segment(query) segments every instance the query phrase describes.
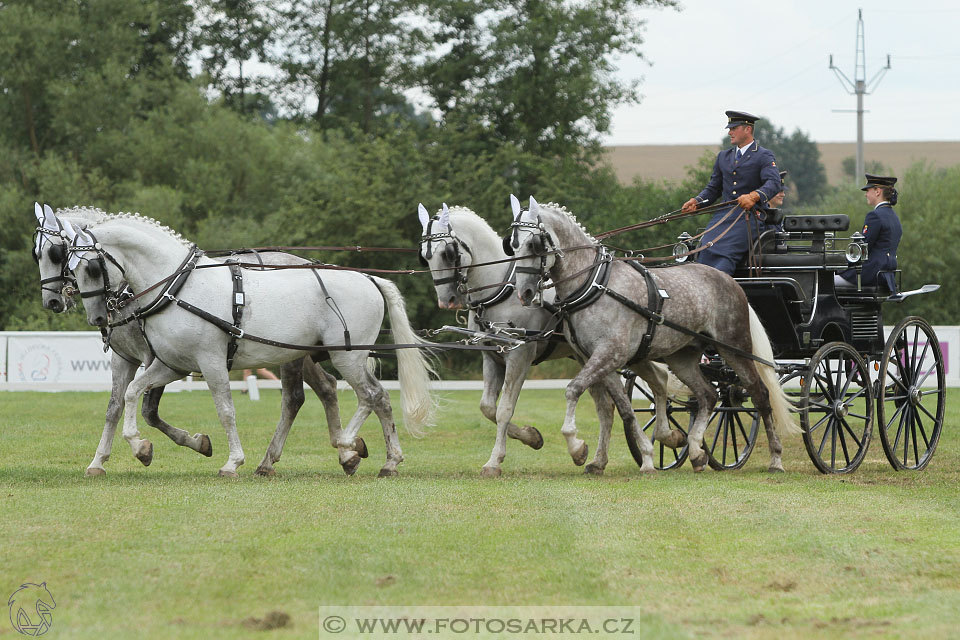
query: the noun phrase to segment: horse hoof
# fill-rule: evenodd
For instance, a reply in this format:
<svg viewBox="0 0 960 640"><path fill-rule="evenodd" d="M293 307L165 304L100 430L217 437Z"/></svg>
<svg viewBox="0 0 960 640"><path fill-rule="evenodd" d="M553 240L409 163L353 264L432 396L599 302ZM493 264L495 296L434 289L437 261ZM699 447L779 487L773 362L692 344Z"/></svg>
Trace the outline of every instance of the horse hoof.
<svg viewBox="0 0 960 640"><path fill-rule="evenodd" d="M398 476L398 472L396 469L384 467L379 471L378 477L383 478L390 477L394 477Z"/></svg>
<svg viewBox="0 0 960 640"><path fill-rule="evenodd" d="M686 445L687 439L684 433L677 429L673 429L666 438L661 441L664 446L673 449L681 448Z"/></svg>
<svg viewBox="0 0 960 640"><path fill-rule="evenodd" d="M346 475L351 476L355 473L362 459L358 456L353 456L348 460L341 464L342 468Z"/></svg>
<svg viewBox="0 0 960 640"><path fill-rule="evenodd" d="M701 450L701 452L698 456L690 458L693 467L695 471L699 471L703 469L708 463L709 457L706 451Z"/></svg>
<svg viewBox="0 0 960 640"><path fill-rule="evenodd" d="M544 444L544 441L541 433L534 427L528 425L524 427L525 432L528 430L533 433L535 437L534 437L532 442L527 445L534 450L538 450L542 448Z"/></svg>
<svg viewBox="0 0 960 640"><path fill-rule="evenodd" d="M583 442L579 450L572 455L573 462L577 466L583 466L588 456L589 449L587 443Z"/></svg>
<svg viewBox="0 0 960 640"><path fill-rule="evenodd" d="M502 471L500 467L490 467L484 466L481 470L481 477L488 478L494 478L502 476Z"/></svg>
<svg viewBox="0 0 960 640"><path fill-rule="evenodd" d="M148 441L144 440L141 444L135 457L145 466L149 466L151 464L153 455L153 445Z"/></svg>
<svg viewBox="0 0 960 640"><path fill-rule="evenodd" d="M211 457L213 453L212 446L210 439L207 435L203 434L195 434L194 437L200 439L200 446L197 452L206 457Z"/></svg>
<svg viewBox="0 0 960 640"><path fill-rule="evenodd" d="M258 467L254 474L255 475L261 477L272 477L276 475L275 470L271 467L267 468L263 467Z"/></svg>
<svg viewBox="0 0 960 640"><path fill-rule="evenodd" d="M584 473L588 475L602 476L604 473L604 468L599 466L594 463L589 463L584 469Z"/></svg>
<svg viewBox="0 0 960 640"><path fill-rule="evenodd" d="M94 467L90 467L85 470L85 477L95 477L102 476L106 475L106 471L102 468Z"/></svg>
<svg viewBox="0 0 960 640"><path fill-rule="evenodd" d="M235 478L239 478L238 472L221 469L218 473L218 477Z"/></svg>
<svg viewBox="0 0 960 640"><path fill-rule="evenodd" d="M704 471L705 467L704 466L700 466L694 465L692 470L696 473L700 473Z"/></svg>
<svg viewBox="0 0 960 640"><path fill-rule="evenodd" d="M360 458L368 458L368 451L365 442L361 437L357 437L354 444L354 450L356 451Z"/></svg>
<svg viewBox="0 0 960 640"><path fill-rule="evenodd" d="M769 473L785 473L785 471L782 466L780 467L771 466L767 469Z"/></svg>
<svg viewBox="0 0 960 640"><path fill-rule="evenodd" d="M641 465L640 470L641 474L648 475L655 474L659 472L653 464L649 465Z"/></svg>

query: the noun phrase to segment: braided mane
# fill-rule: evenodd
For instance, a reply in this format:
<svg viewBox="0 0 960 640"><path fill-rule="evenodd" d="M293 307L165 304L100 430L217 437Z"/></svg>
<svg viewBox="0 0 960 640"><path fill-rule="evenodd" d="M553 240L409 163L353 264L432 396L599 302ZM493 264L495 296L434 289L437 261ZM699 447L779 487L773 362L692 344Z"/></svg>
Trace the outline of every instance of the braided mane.
<svg viewBox="0 0 960 640"><path fill-rule="evenodd" d="M575 215L564 207L565 206L552 202L539 205L541 209L549 209L557 213L564 215L580 229L594 245L601 245L600 241L593 237L591 233L579 222Z"/></svg>
<svg viewBox="0 0 960 640"><path fill-rule="evenodd" d="M486 220L467 207L459 206L454 206L449 208L451 219L451 223L454 228L454 232L467 228L479 234L483 233L498 237L496 233Z"/></svg>
<svg viewBox="0 0 960 640"><path fill-rule="evenodd" d="M141 223L159 230L167 234L185 246L190 246L191 243L176 231L153 218L132 212L121 212L114 214L109 214L98 208L84 206L62 209L58 209L55 214L60 217L67 217L75 221L78 219L88 224L80 224L81 228L86 228L90 226L116 221L124 221Z"/></svg>

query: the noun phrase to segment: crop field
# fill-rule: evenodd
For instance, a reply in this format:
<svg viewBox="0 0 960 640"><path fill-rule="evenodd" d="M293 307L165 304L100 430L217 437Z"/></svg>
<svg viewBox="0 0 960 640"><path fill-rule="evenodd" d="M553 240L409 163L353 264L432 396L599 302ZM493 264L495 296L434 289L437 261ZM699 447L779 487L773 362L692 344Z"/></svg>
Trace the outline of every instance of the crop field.
<svg viewBox="0 0 960 640"><path fill-rule="evenodd" d="M361 430L371 453L353 477L345 477L328 442L321 404L310 396L292 430L274 479L253 476L278 417L279 391L265 391L259 403L236 394L239 429L247 459L238 480L215 475L226 456L226 441L208 393L186 392L166 395L159 410L171 425L211 435L212 459L181 448L141 423L141 432L155 444L153 465L143 468L118 434L106 477L83 477L99 440L107 393L0 393L0 597L5 598L24 582L43 583L57 601L48 638L317 638L321 605L593 605L642 607L633 638L954 638L960 625L960 405L950 401L940 446L927 471L898 474L887 465L876 432L867 461L854 475L826 478L815 471L797 435L784 439L784 474L768 475L766 441L762 433L749 464L739 471L693 473L690 467L643 477L628 452L618 418L604 477L589 477L571 463L559 431L564 405L562 390L529 390L522 393L515 422L539 427L546 443L538 452L510 440L501 479L481 479L479 473L493 445L494 429L478 413L479 392L443 392L439 424L420 440L400 432L405 458L398 478L378 479L384 448L378 423L372 417ZM579 426L593 456L598 431L591 401L586 398L579 410ZM3 615L0 619L0 639L20 637ZM344 416L356 406L352 392L340 393Z"/></svg>

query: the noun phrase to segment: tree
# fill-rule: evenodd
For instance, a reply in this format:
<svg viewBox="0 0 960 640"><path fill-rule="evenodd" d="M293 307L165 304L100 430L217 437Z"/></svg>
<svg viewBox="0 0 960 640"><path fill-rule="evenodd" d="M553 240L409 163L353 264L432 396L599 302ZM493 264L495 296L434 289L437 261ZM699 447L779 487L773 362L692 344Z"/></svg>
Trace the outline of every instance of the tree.
<svg viewBox="0 0 960 640"><path fill-rule="evenodd" d="M374 133L376 120L395 114L414 115L403 94L406 63L419 40L419 30L411 25L415 3L404 0L310 0L282 5L277 11L278 20L284 25L280 36L282 51L273 60L284 74L279 83L288 103L300 116L307 116L308 104L317 103L310 116L322 131L338 127L356 126L364 133Z"/></svg>
<svg viewBox="0 0 960 640"><path fill-rule="evenodd" d="M227 105L241 113L248 113L251 105L248 99L248 88L256 82L256 76L252 77L246 64L252 60L264 60L266 56L265 50L271 39L271 28L265 17L261 0L203 0L201 5L203 21L196 45L203 53L202 68L210 77L211 84L221 92Z"/></svg>
<svg viewBox="0 0 960 640"><path fill-rule="evenodd" d="M856 167L856 161L855 156L847 156L842 161L842 169L844 176L848 177L851 181L858 182L864 177L855 175ZM875 175L885 175L887 171L886 167L881 162L874 160L869 161L865 161L865 172Z"/></svg>
<svg viewBox="0 0 960 640"><path fill-rule="evenodd" d="M787 181L793 191L791 198L792 203L797 204L811 203L823 195L827 187L827 182L825 169L820 159L820 152L815 143L802 131L798 128L788 136L783 128L777 127L769 120L762 118L756 122L754 137L764 147L774 152L779 169L788 171ZM725 147L729 146L729 140L725 138L721 144Z"/></svg>
<svg viewBox="0 0 960 640"><path fill-rule="evenodd" d="M616 105L639 101L638 82L623 82L614 76L613 55L639 55L644 22L637 16L640 7L675 6L674 0L605 0L587 3L564 0L523 0L517 3L505 0L435 0L429 4L430 14L438 25L433 34L438 49L422 66L421 85L448 121L478 118L500 140L517 144L526 151L544 157L593 155L599 151L599 135L609 130L612 110Z"/></svg>

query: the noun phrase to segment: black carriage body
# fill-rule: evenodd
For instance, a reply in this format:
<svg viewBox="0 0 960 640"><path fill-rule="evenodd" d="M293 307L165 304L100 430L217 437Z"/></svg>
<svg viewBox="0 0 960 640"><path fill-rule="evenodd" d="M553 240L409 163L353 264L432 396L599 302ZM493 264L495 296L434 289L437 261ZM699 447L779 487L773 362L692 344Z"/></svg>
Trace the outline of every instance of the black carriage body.
<svg viewBox="0 0 960 640"><path fill-rule="evenodd" d="M740 267L735 276L767 330L777 359L808 359L823 345L832 342L846 342L864 356L877 356L883 353L882 304L889 294L870 288L839 292L834 287L834 274L850 267L846 255L848 240L840 241L834 233L848 229L849 221L846 215L827 216L796 216L784 218L784 232L766 232L758 244L762 250L756 254L754 267Z"/></svg>

